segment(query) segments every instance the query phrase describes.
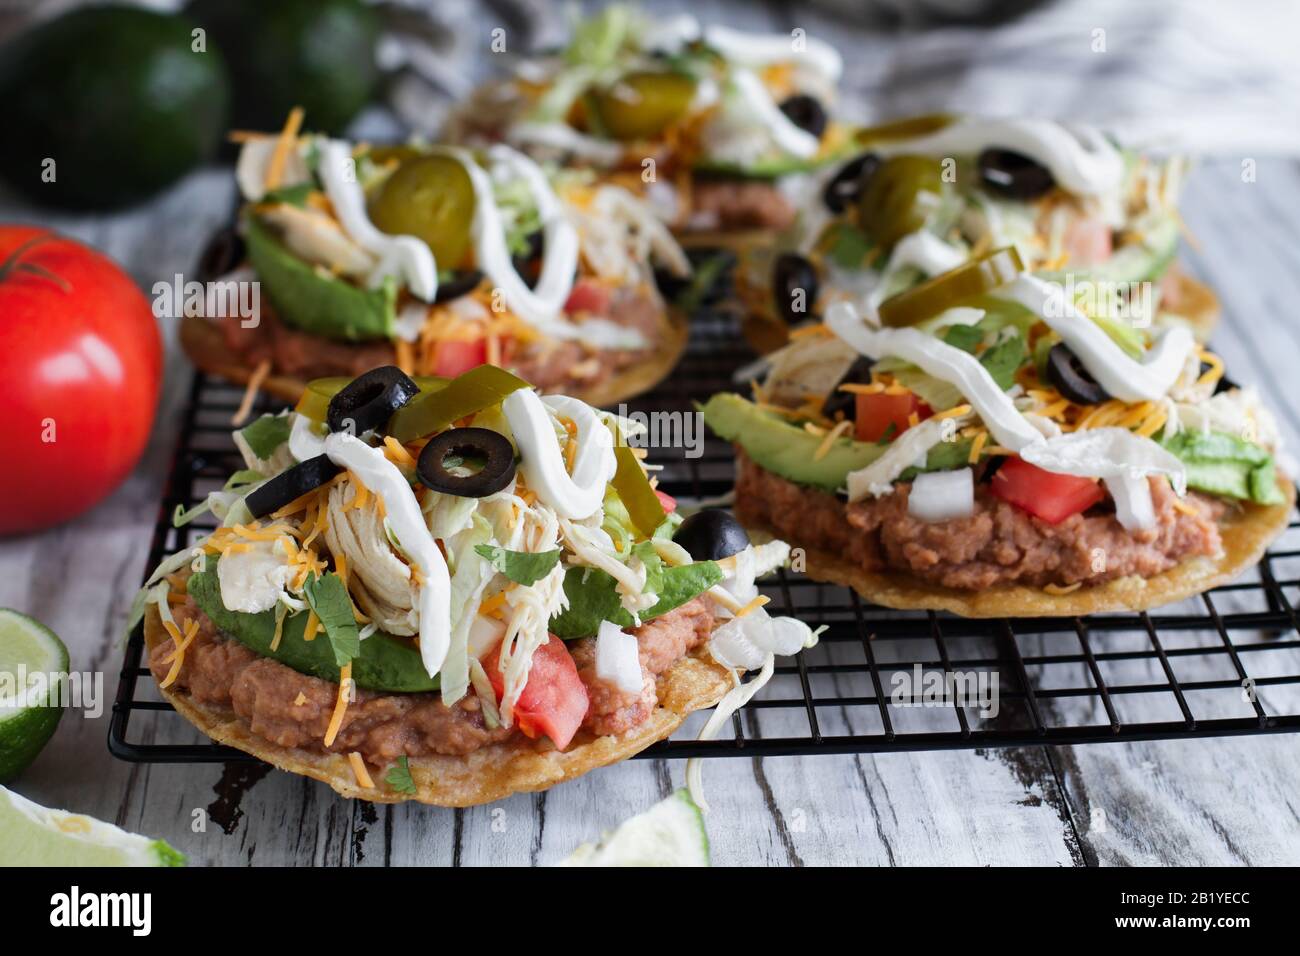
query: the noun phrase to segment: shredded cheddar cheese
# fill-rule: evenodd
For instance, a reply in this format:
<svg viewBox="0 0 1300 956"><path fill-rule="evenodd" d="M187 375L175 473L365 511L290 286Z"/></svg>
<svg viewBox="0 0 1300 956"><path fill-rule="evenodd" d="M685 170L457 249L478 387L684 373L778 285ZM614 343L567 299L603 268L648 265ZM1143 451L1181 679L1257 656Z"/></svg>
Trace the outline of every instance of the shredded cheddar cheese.
<svg viewBox="0 0 1300 956"><path fill-rule="evenodd" d="M1079 581L1067 586L1063 586L1050 583L1044 586L1043 590L1048 593L1054 595L1064 595L1072 593L1077 590L1082 586L1083 581Z"/></svg>
<svg viewBox="0 0 1300 956"><path fill-rule="evenodd" d="M191 619L187 624L183 638L174 622L168 621L162 623L174 642L174 648L170 655L171 666L166 676L159 686L164 689L170 686L178 677L184 662L185 651L197 635L199 627L197 620Z"/></svg>
<svg viewBox="0 0 1300 956"><path fill-rule="evenodd" d="M756 596L735 612L735 617L743 617L747 615L758 608L762 607L770 602L770 598L766 595L761 594Z"/></svg>
<svg viewBox="0 0 1300 956"><path fill-rule="evenodd" d="M270 359L265 359L255 367L250 376L240 403L231 420L232 426L240 426L249 416L256 396L263 382L269 374L272 367Z"/></svg>
<svg viewBox="0 0 1300 956"><path fill-rule="evenodd" d="M264 184L268 191L279 188L289 154L296 140L304 118L304 110L300 107L293 107L278 138L267 168Z"/></svg>
<svg viewBox="0 0 1300 956"><path fill-rule="evenodd" d="M975 436L972 442L970 453L968 460L970 464L974 464L978 463L988 438L988 432L984 430L980 430Z"/></svg>
<svg viewBox="0 0 1300 956"><path fill-rule="evenodd" d="M303 640L307 642L313 641L316 637L320 627L320 620L314 609L309 609L309 616L304 631Z"/></svg>
<svg viewBox="0 0 1300 956"><path fill-rule="evenodd" d="M324 738L324 744L327 748L332 746L342 725L348 702L348 689L351 681L352 665L350 661L341 668L340 673L339 687L334 710Z"/></svg>
<svg viewBox="0 0 1300 956"><path fill-rule="evenodd" d="M362 757L359 752L350 752L348 755L348 761L359 786L368 789L374 789L375 787L373 780L369 774Z"/></svg>
<svg viewBox="0 0 1300 956"><path fill-rule="evenodd" d="M835 441L855 424L851 419L845 419L828 431L812 457L814 461L819 461L829 453Z"/></svg>

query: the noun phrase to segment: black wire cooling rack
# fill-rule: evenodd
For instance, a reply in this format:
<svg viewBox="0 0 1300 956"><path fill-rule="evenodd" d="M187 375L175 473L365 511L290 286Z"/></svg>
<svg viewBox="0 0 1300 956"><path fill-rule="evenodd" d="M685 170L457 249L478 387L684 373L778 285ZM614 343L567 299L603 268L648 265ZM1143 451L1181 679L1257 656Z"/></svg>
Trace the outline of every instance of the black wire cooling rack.
<svg viewBox="0 0 1300 956"><path fill-rule="evenodd" d="M659 757L800 755L1089 743L1300 731L1300 641L1295 606L1300 597L1300 524L1293 524L1260 564L1237 582L1156 612L1097 615L1080 618L970 620L929 612L900 612L869 605L850 590L782 572L762 586L772 613L795 615L823 631L819 645L779 664L772 680L718 740L696 740L705 715L695 714L676 735L644 752ZM241 465L228 434L241 391L199 375L194 382L150 549L149 566L213 529L202 520L182 530L171 527L175 507L193 505ZM134 762L207 762L255 759L240 752L207 742L162 699L142 662L143 632L138 626L128 640L109 732L109 748L117 757ZM755 358L736 333L734 318L707 309L694 320L688 355L663 387L627 405L626 411L689 414L695 401L733 387L733 372ZM694 450L652 449L651 460L663 464L659 484L668 493L694 500L724 496L732 486L733 460L730 447L710 436Z"/></svg>

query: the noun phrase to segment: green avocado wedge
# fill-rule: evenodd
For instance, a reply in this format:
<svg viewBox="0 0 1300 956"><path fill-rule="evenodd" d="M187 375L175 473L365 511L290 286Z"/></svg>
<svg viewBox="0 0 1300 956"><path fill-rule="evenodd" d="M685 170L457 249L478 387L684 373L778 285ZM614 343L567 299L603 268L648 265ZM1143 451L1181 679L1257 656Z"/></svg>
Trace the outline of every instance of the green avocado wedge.
<svg viewBox="0 0 1300 956"><path fill-rule="evenodd" d="M1187 484L1191 488L1214 495L1250 501L1263 505L1281 504L1285 499L1277 485L1275 465L1271 455L1261 447L1231 434L1216 431L1208 432L1185 430L1163 441L1164 446L1183 462L1187 471Z"/></svg>
<svg viewBox="0 0 1300 956"><path fill-rule="evenodd" d="M222 601L217 573L218 560L209 560L204 571L192 574L186 590L222 633L237 640L260 655L273 659L300 672L336 683L339 679L339 669L328 641L320 636L309 642L302 639L309 614L301 612L285 618L280 643L273 652L271 647L275 631L275 612L271 610L255 614L228 610ZM352 660L352 677L358 687L381 692L426 692L438 689L438 679L429 677L414 645L379 631L360 643L360 653Z"/></svg>
<svg viewBox="0 0 1300 956"><path fill-rule="evenodd" d="M700 407L706 422L720 437L737 444L761 467L790 481L835 493L844 488L849 473L872 464L887 450L888 444L868 443L845 437L837 439L819 460L816 455L823 439L733 393L719 393ZM971 444L964 439L940 443L929 451L924 469L910 468L902 473L900 480L909 480L921 471L948 470L965 466Z"/></svg>
<svg viewBox="0 0 1300 956"><path fill-rule="evenodd" d="M280 318L294 327L332 339L358 341L391 338L394 331L397 290L395 281L389 278L380 289L365 289L351 284L305 262L284 246L268 227L253 214L245 218L248 256L261 285Z"/></svg>

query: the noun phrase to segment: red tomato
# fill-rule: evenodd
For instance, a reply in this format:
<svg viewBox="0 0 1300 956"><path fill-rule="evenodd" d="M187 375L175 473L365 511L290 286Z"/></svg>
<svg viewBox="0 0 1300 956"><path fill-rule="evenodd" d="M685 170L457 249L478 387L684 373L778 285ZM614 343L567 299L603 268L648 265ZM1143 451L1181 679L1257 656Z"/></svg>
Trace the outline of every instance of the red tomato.
<svg viewBox="0 0 1300 956"><path fill-rule="evenodd" d="M589 706L589 700L585 686L579 677L573 660L562 640L551 634L549 641L535 650L528 680L514 709L515 721L523 733L532 738L544 733L560 751L566 748L581 725ZM501 644L482 661L499 701L504 693L504 678L498 667Z"/></svg>
<svg viewBox="0 0 1300 956"><path fill-rule="evenodd" d="M1105 495L1100 483L1087 478L1049 472L1014 456L1006 459L990 481L990 492L1004 500L1051 524L1057 524L1074 514L1080 513L1100 501Z"/></svg>
<svg viewBox="0 0 1300 956"><path fill-rule="evenodd" d="M659 500L664 510L665 514L671 514L677 509L677 503L674 498L655 488L655 493Z"/></svg>
<svg viewBox="0 0 1300 956"><path fill-rule="evenodd" d="M914 411L922 421L934 413L926 403L918 399L914 393L888 394L882 393L856 395L856 436L859 441L878 442L888 434L891 441L910 426L910 416Z"/></svg>
<svg viewBox="0 0 1300 956"><path fill-rule="evenodd" d="M1063 246L1069 258L1069 265L1077 267L1086 267L1099 264L1109 259L1113 251L1112 231L1109 225L1099 217L1078 218L1070 223L1063 238Z"/></svg>
<svg viewBox="0 0 1300 956"><path fill-rule="evenodd" d="M434 375L451 378L486 363L487 353L486 338L475 341L445 340L437 342L434 365Z"/></svg>
<svg viewBox="0 0 1300 956"><path fill-rule="evenodd" d="M0 417L0 442L5 466L0 469L0 535L30 531L64 521L90 508L115 488L130 472L149 438L159 396L162 361L161 341L150 303L131 278L100 253L45 229L26 226L0 226L0 379L4 384L5 407Z"/></svg>
<svg viewBox="0 0 1300 956"><path fill-rule="evenodd" d="M610 294L609 289L598 281L593 279L582 279L577 282L566 302L564 308L566 313L588 312L595 314L604 314L608 309L610 301Z"/></svg>

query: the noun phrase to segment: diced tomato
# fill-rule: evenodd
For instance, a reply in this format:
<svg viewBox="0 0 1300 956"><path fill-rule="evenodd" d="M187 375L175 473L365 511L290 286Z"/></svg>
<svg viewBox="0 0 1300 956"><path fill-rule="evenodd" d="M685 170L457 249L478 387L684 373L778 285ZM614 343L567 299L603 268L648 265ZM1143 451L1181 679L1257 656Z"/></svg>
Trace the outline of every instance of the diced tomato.
<svg viewBox="0 0 1300 956"><path fill-rule="evenodd" d="M671 514L676 510L677 506L676 499L655 488L655 493L659 500L666 514Z"/></svg>
<svg viewBox="0 0 1300 956"><path fill-rule="evenodd" d="M593 279L582 279L576 283L564 306L565 312L571 314L581 312L585 312L602 315L608 310L610 299L610 293L608 287Z"/></svg>
<svg viewBox="0 0 1300 956"><path fill-rule="evenodd" d="M589 700L586 688L579 677L575 664L563 641L551 634L548 642L535 650L527 682L514 708L514 719L522 732L533 739L540 734L549 737L559 750L566 748L581 725L589 707ZM501 648L500 644L482 661L499 702L504 694L504 679L498 665Z"/></svg>
<svg viewBox="0 0 1300 956"><path fill-rule="evenodd" d="M475 341L452 340L450 339L437 342L434 365L434 375L451 378L486 363L487 358L486 338Z"/></svg>
<svg viewBox="0 0 1300 956"><path fill-rule="evenodd" d="M1050 472L1015 457L1006 458L991 480L990 491L998 497L1051 524L1057 524L1074 514L1081 513L1104 498L1104 491L1100 483L1087 478Z"/></svg>
<svg viewBox="0 0 1300 956"><path fill-rule="evenodd" d="M913 393L888 394L882 393L856 395L856 436L859 441L876 442L887 436L890 441L909 427L911 414L915 412L921 421L933 415L933 410Z"/></svg>
<svg viewBox="0 0 1300 956"><path fill-rule="evenodd" d="M1099 217L1088 217L1075 220L1069 224L1063 237L1063 247L1069 258L1069 265L1076 267L1085 267L1097 265L1109 259L1113 251L1112 231L1109 225Z"/></svg>

